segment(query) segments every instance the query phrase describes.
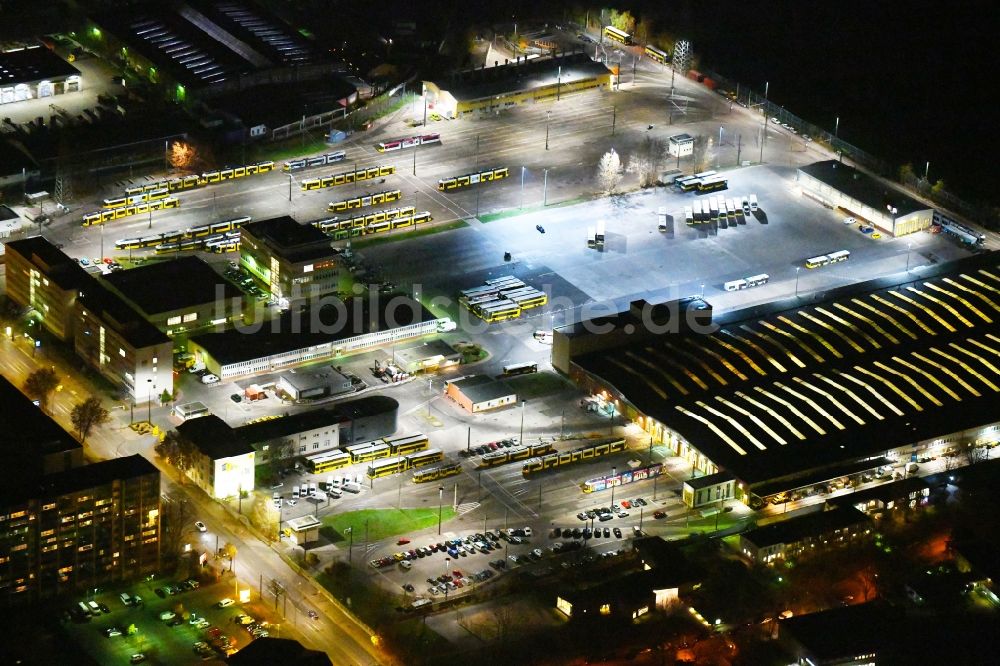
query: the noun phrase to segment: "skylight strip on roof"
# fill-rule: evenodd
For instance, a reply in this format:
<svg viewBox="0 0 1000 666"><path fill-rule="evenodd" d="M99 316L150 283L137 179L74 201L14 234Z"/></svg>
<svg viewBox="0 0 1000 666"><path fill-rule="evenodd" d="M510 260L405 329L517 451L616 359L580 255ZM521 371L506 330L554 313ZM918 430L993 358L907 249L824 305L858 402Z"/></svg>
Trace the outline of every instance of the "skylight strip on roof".
<svg viewBox="0 0 1000 666"><path fill-rule="evenodd" d="M739 327L750 335L761 338L776 348L784 352L793 363L801 369L805 369L806 365L783 344L766 333L751 328L742 323Z"/></svg>
<svg viewBox="0 0 1000 666"><path fill-rule="evenodd" d="M912 287L907 287L907 290L938 304L947 310L961 322L971 329L975 325L962 315L949 304L931 294L927 293L926 291L918 290Z"/></svg>
<svg viewBox="0 0 1000 666"><path fill-rule="evenodd" d="M925 286L938 292L948 296L962 304L982 320L989 324L993 323L992 319L986 315L962 296L944 289L944 288L932 283L926 283Z"/></svg>
<svg viewBox="0 0 1000 666"><path fill-rule="evenodd" d="M734 340L747 345L753 349L775 367L780 372L784 373L788 370L775 358L773 354L767 352L753 342L745 338L738 336L727 329L720 329L720 333L728 336Z"/></svg>
<svg viewBox="0 0 1000 666"><path fill-rule="evenodd" d="M846 320L839 316L821 307L817 307L816 311L833 320L850 331L863 337L876 349L881 349L882 345L865 331L861 329L855 324Z"/></svg>
<svg viewBox="0 0 1000 666"><path fill-rule="evenodd" d="M735 403L720 396L715 396L715 399L730 408L738 412L751 419L758 427L769 435L780 445L786 445L787 441L774 431L770 426L765 423L757 416Z"/></svg>
<svg viewBox="0 0 1000 666"><path fill-rule="evenodd" d="M871 305L858 299L852 299L852 302L884 318L893 324L902 332L913 340L917 340L917 335L898 322L897 320L887 313L885 313Z"/></svg>
<svg viewBox="0 0 1000 666"><path fill-rule="evenodd" d="M981 393L970 385L954 371L938 362L924 356L917 352L913 352L912 356L934 367L948 375L956 382L976 397L980 397Z"/></svg>
<svg viewBox="0 0 1000 666"><path fill-rule="evenodd" d="M962 398L948 387L936 377L927 371L915 365L911 362L901 357L895 356L892 360L923 376L937 386L955 400L960 402ZM930 393L922 387L917 387L924 395L930 397ZM936 402L937 406L943 406L943 403Z"/></svg>
<svg viewBox="0 0 1000 666"><path fill-rule="evenodd" d="M815 372L813 376L823 381L847 395L852 399L863 409L872 415L878 420L884 420L884 417L871 406L868 401L862 400L860 396L848 386L842 383L838 383L831 378ZM884 398L876 392L873 388L866 384L845 374L841 373L839 376L862 386L879 399L880 402L885 402Z"/></svg>
<svg viewBox="0 0 1000 666"><path fill-rule="evenodd" d="M725 420L742 434L762 452L767 448L762 444L735 418L718 410L702 401L696 401L696 404L708 412Z"/></svg>
<svg viewBox="0 0 1000 666"><path fill-rule="evenodd" d="M704 424L732 448L741 455L747 455L745 450L740 447L735 441L722 431L713 423L709 421L700 415L694 413L676 404L675 408L682 413Z"/></svg>
<svg viewBox="0 0 1000 666"><path fill-rule="evenodd" d="M893 309L909 318L923 330L931 335L936 335L937 333L917 318L915 314L910 312L898 305L887 300L876 294L872 294L872 298L877 301ZM901 297L905 300L912 303L912 300L905 297ZM897 292L889 292L893 293Z"/></svg>
<svg viewBox="0 0 1000 666"><path fill-rule="evenodd" d="M755 399L742 391L738 391L734 394L741 398L753 406L768 414L784 425L794 436L803 441L806 439L805 435L795 427L782 415L769 406Z"/></svg>
<svg viewBox="0 0 1000 666"><path fill-rule="evenodd" d="M759 323L776 333L781 335L791 340L801 347L806 352L814 358L818 363L823 363L824 359L800 339L789 332L779 328L767 321L762 320Z"/></svg>
<svg viewBox="0 0 1000 666"><path fill-rule="evenodd" d="M827 418L834 427L840 430L846 430L845 426L838 420L832 416L829 412L812 399L784 384L778 381L774 385L801 400L812 407L816 412Z"/></svg>
<svg viewBox="0 0 1000 666"><path fill-rule="evenodd" d="M951 277L946 277L942 281L968 294L974 295L994 309L994 311L1000 312L1000 307L985 294L979 291L971 289L957 281L950 278Z"/></svg>
<svg viewBox="0 0 1000 666"><path fill-rule="evenodd" d="M892 382L886 378L860 366L855 366L854 369L860 373L874 378L878 380L903 399L918 411L923 411L923 407L917 403L905 393L901 390ZM885 404L889 405L898 416L905 414L897 408L891 403L886 400ZM845 374L844 376L851 378ZM898 374L894 371L891 372Z"/></svg>
<svg viewBox="0 0 1000 666"><path fill-rule="evenodd" d="M842 354L817 332L811 331L792 321L788 317L781 315L777 319L803 334L811 337L817 341L837 358L843 358Z"/></svg>
<svg viewBox="0 0 1000 666"><path fill-rule="evenodd" d="M776 402L781 404L821 435L825 435L826 431L795 406L786 400L768 391L761 386L757 386L753 389Z"/></svg>
<svg viewBox="0 0 1000 666"><path fill-rule="evenodd" d="M859 425L865 425L865 422L851 410L848 409L837 397L825 390L812 384L800 377L794 377L793 380L799 384L825 397L848 417L855 421ZM847 391L842 388L841 392L847 393Z"/></svg>
<svg viewBox="0 0 1000 666"><path fill-rule="evenodd" d="M800 310L799 315L828 330L841 338L850 346L860 353L864 353L867 351L841 331L835 328L827 322L823 321L804 311Z"/></svg>

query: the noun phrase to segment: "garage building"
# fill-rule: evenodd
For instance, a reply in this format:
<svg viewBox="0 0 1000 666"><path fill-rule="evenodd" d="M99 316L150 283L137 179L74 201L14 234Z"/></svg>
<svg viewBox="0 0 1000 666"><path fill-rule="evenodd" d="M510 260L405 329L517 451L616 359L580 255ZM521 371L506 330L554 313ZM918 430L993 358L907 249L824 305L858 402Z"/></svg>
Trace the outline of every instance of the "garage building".
<svg viewBox="0 0 1000 666"><path fill-rule="evenodd" d="M797 169L797 180L803 193L832 208L840 209L862 221L870 223L883 232L897 237L930 228L934 214L933 208L911 197L888 183L835 160L828 160L811 164Z"/></svg>
<svg viewBox="0 0 1000 666"><path fill-rule="evenodd" d="M29 48L8 51L0 53L0 105L32 99L38 99L80 90L82 83L81 72L44 46L33 46Z"/></svg>

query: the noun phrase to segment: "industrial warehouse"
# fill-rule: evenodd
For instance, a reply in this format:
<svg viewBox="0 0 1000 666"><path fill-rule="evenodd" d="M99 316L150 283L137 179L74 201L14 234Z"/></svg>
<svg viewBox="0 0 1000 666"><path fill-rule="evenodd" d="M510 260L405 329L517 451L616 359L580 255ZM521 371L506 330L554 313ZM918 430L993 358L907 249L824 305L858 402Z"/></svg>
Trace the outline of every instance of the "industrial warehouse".
<svg viewBox="0 0 1000 666"><path fill-rule="evenodd" d="M655 306L636 301L630 310L604 319L555 329L552 365L607 401L650 434L654 442L687 459L699 474L716 475L720 484L736 478L736 497L756 507L769 499L805 494L814 486L879 475L924 457L955 455L962 446L993 446L1000 437L1000 330L1000 268L995 257L983 255L925 271L920 280L872 281L831 291L826 299L801 308L787 300L713 319L710 306L697 297ZM648 331L673 317L679 331L656 335ZM602 336L588 332L588 323L613 324L614 332Z"/></svg>

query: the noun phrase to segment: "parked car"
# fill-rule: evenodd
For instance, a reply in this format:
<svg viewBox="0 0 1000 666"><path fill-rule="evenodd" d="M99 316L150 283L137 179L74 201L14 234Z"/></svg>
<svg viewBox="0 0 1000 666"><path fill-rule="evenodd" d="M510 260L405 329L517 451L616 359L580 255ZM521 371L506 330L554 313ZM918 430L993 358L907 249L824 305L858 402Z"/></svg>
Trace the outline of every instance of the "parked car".
<svg viewBox="0 0 1000 666"><path fill-rule="evenodd" d="M215 605L219 608L225 608L234 605L235 602L230 598L225 598L221 600Z"/></svg>
<svg viewBox="0 0 1000 666"><path fill-rule="evenodd" d="M196 521L194 524L195 528L200 532L207 532L207 526L201 521Z"/></svg>

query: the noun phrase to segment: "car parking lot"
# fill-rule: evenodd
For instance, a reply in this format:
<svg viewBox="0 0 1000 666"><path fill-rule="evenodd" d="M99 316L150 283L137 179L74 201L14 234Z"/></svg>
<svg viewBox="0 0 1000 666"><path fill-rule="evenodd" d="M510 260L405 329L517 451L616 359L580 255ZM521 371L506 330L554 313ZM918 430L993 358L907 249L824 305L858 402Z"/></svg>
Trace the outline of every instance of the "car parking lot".
<svg viewBox="0 0 1000 666"><path fill-rule="evenodd" d="M623 532L620 528L554 528L546 534L538 534L530 527L490 530L464 535L450 534L440 538L429 536L426 545L415 544L406 538L398 540L396 552L383 554L369 561L370 568L378 572L375 577L397 589L396 585L419 596L438 600L468 592L504 573L594 545L600 541L614 548L599 556L610 557L622 552L615 542L635 535L637 531L630 529ZM541 565L530 570L531 575L545 575L556 570L555 563L551 566ZM564 559L559 562L561 569L569 568L574 563Z"/></svg>
<svg viewBox="0 0 1000 666"><path fill-rule="evenodd" d="M124 591L100 592L94 599L81 602L92 609L95 604L98 609L84 616L78 602L70 603L61 616L66 630L74 642L97 662L103 664L128 663L133 655L142 654L146 664L174 664L221 658L246 645L257 637L268 635L266 612L255 604L252 611L233 601L234 591L231 581L203 585L194 579L188 581L147 583L136 585Z"/></svg>

